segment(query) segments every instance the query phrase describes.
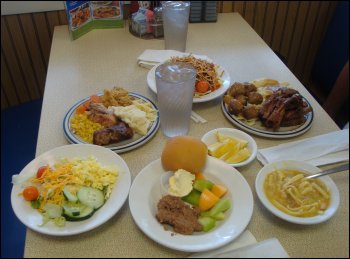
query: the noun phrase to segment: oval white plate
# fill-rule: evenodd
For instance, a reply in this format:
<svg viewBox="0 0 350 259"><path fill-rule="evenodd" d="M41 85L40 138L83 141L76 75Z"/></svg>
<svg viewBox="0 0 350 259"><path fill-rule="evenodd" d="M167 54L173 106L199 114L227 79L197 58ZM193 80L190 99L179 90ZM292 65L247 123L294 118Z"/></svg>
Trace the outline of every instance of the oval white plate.
<svg viewBox="0 0 350 259"><path fill-rule="evenodd" d="M337 187L333 181L329 176L324 176L318 179L327 185L329 189L331 196L331 200L329 208L325 212L324 214L312 217L305 218L292 216L285 213L275 207L267 198L263 189L263 185L265 180L266 175L273 171L277 169L293 169L301 171L308 174L313 174L321 171L320 169L314 166L304 162L299 161L287 160L279 161L265 165L260 171L256 177L255 186L257 194L260 200L267 209L275 215L287 221L294 223L306 225L309 224L315 224L323 222L327 220L333 216L337 210L339 206L340 199L339 192Z"/></svg>
<svg viewBox="0 0 350 259"><path fill-rule="evenodd" d="M302 125L287 127L282 127L275 131L271 130L273 129L268 129L262 125L260 121L257 121L256 124L252 126L240 120L233 114L229 113L228 108L223 99L222 101L221 106L223 112L227 119L235 125L243 130L256 135L265 137L270 138L278 138L276 139L285 138L289 138L297 136L303 134L310 129L313 121L314 115L313 110L306 115L306 121ZM303 97L304 100L311 106L309 102Z"/></svg>
<svg viewBox="0 0 350 259"><path fill-rule="evenodd" d="M162 198L161 182L160 184L161 174L165 172L159 159L152 162L141 170L134 180L129 193L129 206L134 220L140 229L149 237L156 242L169 248L189 252L196 252L214 249L224 245L230 242L241 234L248 224L251 218L253 210L253 198L251 190L248 184L244 178L238 171L222 161L208 156L206 164L203 172L207 179L225 185L228 189L227 197L229 197L232 203L232 208L226 213L226 217L222 222L218 222L217 226L211 231L207 233L203 232L196 232L192 235L172 234L174 232L165 230L163 226L158 222L155 216L157 211L157 203Z"/></svg>
<svg viewBox="0 0 350 259"><path fill-rule="evenodd" d="M219 65L218 72L219 75L223 72L222 76L220 77L222 81L222 86L218 89L208 94L201 97L194 97L193 99L193 103L197 103L206 102L214 99L223 95L227 90L230 86L231 79L229 73ZM148 72L147 77L147 82L150 89L155 93L157 93L155 77L155 73L156 69L159 65L156 65ZM212 63L212 60L208 58L207 60Z"/></svg>
<svg viewBox="0 0 350 259"><path fill-rule="evenodd" d="M29 202L25 201L22 196L17 195L23 190L20 184L13 185L11 195L11 203L15 214L21 222L29 228L33 230L44 234L58 236L65 236L79 234L88 231L97 227L104 223L117 213L127 199L131 183L131 175L128 167L124 160L118 155L112 151L106 148L94 145L86 144L75 144L62 146L51 150L39 156L29 163L20 173L20 175L28 178L34 176L39 167L47 164L52 165L59 160L63 158L87 158L93 155L101 165L117 167L119 174L118 179L113 189L110 197L102 207L90 218L86 220L75 222L66 222L66 226L60 228L49 222L42 227L38 226L42 223L42 215L31 207Z"/></svg>
<svg viewBox="0 0 350 259"><path fill-rule="evenodd" d="M216 132L219 132L218 131L224 135L226 135L249 141L247 147L251 153L251 156L247 159L246 160L239 163L227 163L230 165L234 167L240 167L248 164L254 160L257 154L257 149L258 151L257 145L254 139L246 133L242 131L236 129L228 128L220 128L209 131L201 139L207 146L214 143L218 142L216 136Z"/></svg>
<svg viewBox="0 0 350 259"><path fill-rule="evenodd" d="M135 133L133 139L126 140L116 143L105 146L103 146L112 150L117 153L121 153L132 150L144 144L150 140L155 134L159 128L160 122L159 116L159 112L157 106L150 100L148 98L136 93L129 92L129 95L136 98L141 99L145 101L150 103L153 109L157 110L157 117L155 121L151 125L146 135L142 136ZM87 101L91 97L87 97L77 103L72 107L70 109L65 116L63 123L64 135L70 143L79 144L90 144L83 140L73 133L71 129L70 122L71 117L75 114L75 110L82 104ZM101 93L96 94L101 97L102 93Z"/></svg>

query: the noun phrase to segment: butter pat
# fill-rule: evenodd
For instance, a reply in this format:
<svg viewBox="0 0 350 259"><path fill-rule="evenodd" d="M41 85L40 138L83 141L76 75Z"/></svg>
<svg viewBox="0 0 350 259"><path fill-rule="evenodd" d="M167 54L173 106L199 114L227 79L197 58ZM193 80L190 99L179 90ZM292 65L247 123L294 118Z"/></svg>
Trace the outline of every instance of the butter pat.
<svg viewBox="0 0 350 259"><path fill-rule="evenodd" d="M185 170L181 169L178 169L174 174L174 175L169 178L169 188L168 193L171 195L179 197L183 197L190 193L192 191L193 187L193 181L195 180L195 176L191 173Z"/></svg>
<svg viewBox="0 0 350 259"><path fill-rule="evenodd" d="M121 120L125 122L137 133L141 135L146 135L151 122L147 119L147 115L145 111L140 110L139 108L134 105L124 106L116 106L110 107L116 116L120 118Z"/></svg>

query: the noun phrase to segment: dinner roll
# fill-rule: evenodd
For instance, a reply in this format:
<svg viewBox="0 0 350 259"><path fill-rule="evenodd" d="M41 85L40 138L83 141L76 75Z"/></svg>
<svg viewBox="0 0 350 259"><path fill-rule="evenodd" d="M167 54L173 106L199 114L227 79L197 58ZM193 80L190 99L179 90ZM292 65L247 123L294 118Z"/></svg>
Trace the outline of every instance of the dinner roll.
<svg viewBox="0 0 350 259"><path fill-rule="evenodd" d="M162 153L161 159L164 169L168 171L175 171L179 169L183 169L192 173L201 172L205 165L207 156L207 145L200 140L193 137L187 136L178 136L172 138L168 140Z"/></svg>

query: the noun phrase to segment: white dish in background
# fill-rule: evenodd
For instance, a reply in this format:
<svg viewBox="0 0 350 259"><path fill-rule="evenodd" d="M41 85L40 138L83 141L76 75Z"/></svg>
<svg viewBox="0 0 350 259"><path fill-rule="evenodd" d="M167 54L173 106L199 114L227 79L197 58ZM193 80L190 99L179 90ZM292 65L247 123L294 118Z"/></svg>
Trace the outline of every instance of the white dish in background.
<svg viewBox="0 0 350 259"><path fill-rule="evenodd" d="M95 157L102 166L112 166L117 168L119 174L118 179L114 186L109 199L106 202L91 218L85 220L74 222L66 222L65 227L57 227L51 221L41 227L39 226L42 222L42 215L30 206L30 202L25 201L23 197L18 195L23 189L20 184L13 185L11 196L11 203L15 214L21 222L29 228L40 233L55 236L66 236L78 234L94 229L104 223L116 214L123 205L127 199L131 183L131 175L128 167L124 160L118 155L109 149L99 146L87 144L75 144L62 146L51 150L37 157L28 164L20 173L20 175L28 178L34 176L40 166L47 165L52 165L63 158L73 159L74 158L87 158L91 156Z"/></svg>
<svg viewBox="0 0 350 259"><path fill-rule="evenodd" d="M219 184L223 184L228 188L228 192L225 197L229 197L232 203L232 208L226 212L226 217L223 221L219 222L215 228L209 232L196 232L191 235L184 235L165 230L163 225L158 222L155 216L157 211L157 203L164 194L161 188L161 174L165 172L160 159L153 161L141 170L134 180L129 193L129 207L134 220L140 229L149 237L156 242L169 248L182 251L193 252L206 251L220 247L230 242L239 236L243 232L250 221L253 210L253 198L251 190L245 179L238 171L222 161L208 156L205 168L202 170L207 179Z"/></svg>
<svg viewBox="0 0 350 259"><path fill-rule="evenodd" d="M305 162L290 160L284 160L271 163L264 166L259 172L256 178L255 185L256 191L258 196L260 200L267 209L272 213L278 217L292 223L300 224L304 225L313 224L317 224L325 221L332 217L338 209L340 201L340 197L338 189L336 185L333 181L329 176L325 176L318 178L321 181L328 187L331 196L331 200L330 204L328 208L324 213L324 214L312 217L298 217L292 216L283 212L274 206L268 199L265 194L263 187L266 175L275 170L280 169L292 169L296 170L301 171L306 174L313 174L322 171L318 168Z"/></svg>
<svg viewBox="0 0 350 259"><path fill-rule="evenodd" d="M254 139L246 133L242 131L236 129L230 128L217 128L206 133L201 139L207 146L214 143L218 141L216 137L216 132L219 132L218 131L222 134L241 139L248 141L248 143L247 147L251 153L251 156L247 159L246 160L239 163L227 163L230 165L234 167L240 167L248 164L253 161L256 157L258 148L256 143Z"/></svg>
<svg viewBox="0 0 350 259"><path fill-rule="evenodd" d="M151 124L146 135L142 136L135 133L134 134L133 138L116 143L110 144L111 145L102 146L108 148L117 153L121 153L132 150L148 142L155 135L158 130L160 125L159 112L157 107L151 100L146 97L136 93L129 92L129 96L130 96L136 99L140 99L151 104L152 108L157 111L157 117L155 121L151 123ZM80 105L89 100L90 96L80 101L71 107L65 116L63 123L64 135L69 142L75 144L91 144L84 141L71 130L70 121L76 110ZM96 94L99 96L104 95L101 93Z"/></svg>
<svg viewBox="0 0 350 259"><path fill-rule="evenodd" d="M219 65L218 70L218 74L221 75L220 77L222 81L222 84L219 89L216 90L206 95L199 97L194 97L193 99L193 103L197 103L206 102L212 100L221 96L227 91L230 86L231 81L229 73L223 68ZM159 65L155 65L148 73L147 76L147 83L149 87L155 94L157 93L155 77L155 73L156 69ZM213 62L210 58L205 59L209 62ZM192 56L196 57L196 54Z"/></svg>

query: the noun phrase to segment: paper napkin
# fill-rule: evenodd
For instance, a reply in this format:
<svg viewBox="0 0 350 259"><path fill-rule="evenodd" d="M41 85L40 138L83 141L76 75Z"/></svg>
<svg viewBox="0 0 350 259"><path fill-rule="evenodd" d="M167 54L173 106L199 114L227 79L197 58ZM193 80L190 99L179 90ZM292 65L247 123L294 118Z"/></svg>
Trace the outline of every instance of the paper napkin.
<svg viewBox="0 0 350 259"><path fill-rule="evenodd" d="M138 65L150 69L154 66L164 62L172 57L177 56L183 56L191 54L189 53L185 53L174 50L156 50L146 49L137 59ZM207 57L205 56L198 55L194 55L195 57L203 59L207 59Z"/></svg>
<svg viewBox="0 0 350 259"><path fill-rule="evenodd" d="M349 160L349 129L345 129L302 140L279 145L277 146L258 150L257 158L263 165L280 160L291 160L304 161L316 166L325 165Z"/></svg>
<svg viewBox="0 0 350 259"><path fill-rule="evenodd" d="M284 249L280 243L276 238L269 239L261 242L257 242L255 238L250 231L246 230L236 239L230 243L224 246L217 249L205 252L195 253L188 257L191 258L264 258L289 258L288 253Z"/></svg>

